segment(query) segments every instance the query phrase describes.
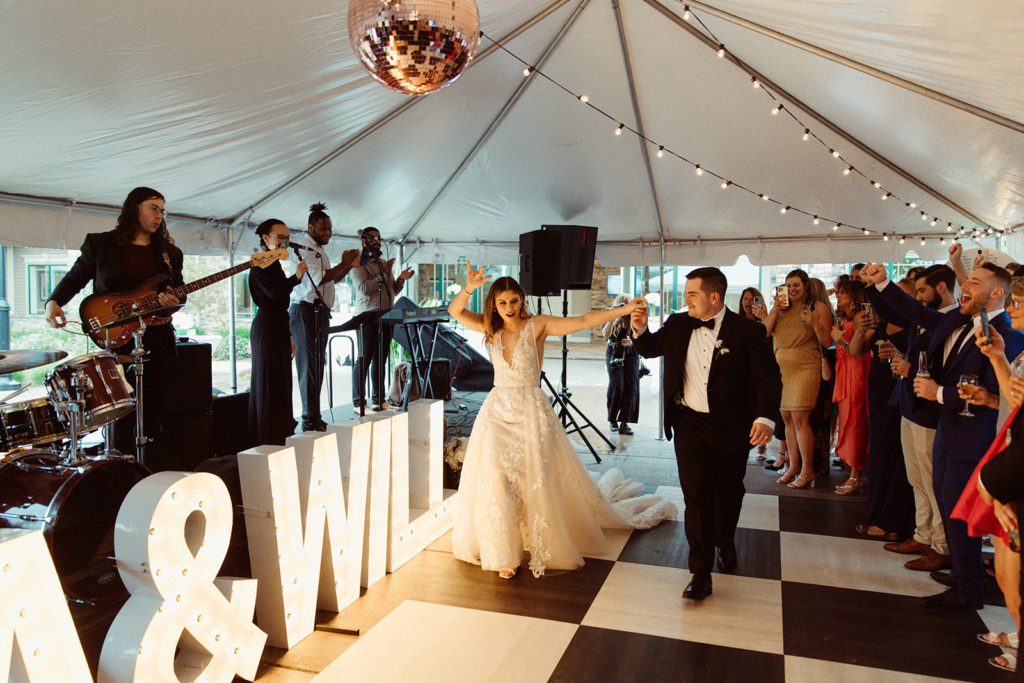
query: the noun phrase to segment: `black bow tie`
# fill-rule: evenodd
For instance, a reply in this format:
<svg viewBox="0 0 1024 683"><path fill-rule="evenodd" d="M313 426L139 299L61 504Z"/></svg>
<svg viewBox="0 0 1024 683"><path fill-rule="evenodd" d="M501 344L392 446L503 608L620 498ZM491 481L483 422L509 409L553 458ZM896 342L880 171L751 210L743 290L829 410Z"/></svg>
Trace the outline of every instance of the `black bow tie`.
<svg viewBox="0 0 1024 683"><path fill-rule="evenodd" d="M715 326L715 321L713 317L712 319L704 320L694 319L694 324L695 328L705 327L713 331Z"/></svg>

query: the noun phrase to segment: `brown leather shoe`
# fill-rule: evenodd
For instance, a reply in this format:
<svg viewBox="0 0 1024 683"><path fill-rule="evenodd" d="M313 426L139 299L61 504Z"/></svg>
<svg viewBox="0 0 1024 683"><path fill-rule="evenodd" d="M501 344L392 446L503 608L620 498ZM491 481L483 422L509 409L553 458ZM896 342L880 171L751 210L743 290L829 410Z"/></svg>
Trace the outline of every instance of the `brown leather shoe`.
<svg viewBox="0 0 1024 683"><path fill-rule="evenodd" d="M935 571L941 569L950 568L952 565L950 556L940 554L932 550L931 552L916 559L906 562L904 566L908 569L922 571Z"/></svg>
<svg viewBox="0 0 1024 683"><path fill-rule="evenodd" d="M898 553L907 554L920 554L924 555L932 552L931 546L918 542L912 537L902 542L896 543L887 543L883 546L885 550Z"/></svg>

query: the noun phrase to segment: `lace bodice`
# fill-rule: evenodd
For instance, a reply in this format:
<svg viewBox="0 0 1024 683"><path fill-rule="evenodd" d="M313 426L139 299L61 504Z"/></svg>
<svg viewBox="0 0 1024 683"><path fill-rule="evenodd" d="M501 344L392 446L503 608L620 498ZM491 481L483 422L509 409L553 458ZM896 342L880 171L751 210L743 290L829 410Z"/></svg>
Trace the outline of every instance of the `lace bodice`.
<svg viewBox="0 0 1024 683"><path fill-rule="evenodd" d="M513 348L511 365L506 362L504 356L504 347L502 343L502 334L495 335L496 343L490 346L489 350L495 373L494 387L537 387L539 380L539 366L536 348L533 318L530 318L522 328Z"/></svg>

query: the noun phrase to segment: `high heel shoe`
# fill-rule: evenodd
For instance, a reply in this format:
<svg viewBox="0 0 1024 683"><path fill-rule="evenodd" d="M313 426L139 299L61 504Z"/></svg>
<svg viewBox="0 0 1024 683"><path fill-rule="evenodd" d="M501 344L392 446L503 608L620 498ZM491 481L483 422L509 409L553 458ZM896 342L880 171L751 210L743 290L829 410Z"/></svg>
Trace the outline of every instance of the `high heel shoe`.
<svg viewBox="0 0 1024 683"><path fill-rule="evenodd" d="M764 466L766 470L777 471L788 465L788 457L784 454L780 454L780 459L777 463L774 461Z"/></svg>
<svg viewBox="0 0 1024 683"><path fill-rule="evenodd" d="M852 495L860 493L861 487L861 479L851 477L842 485L836 487L834 491L835 495Z"/></svg>
<svg viewBox="0 0 1024 683"><path fill-rule="evenodd" d="M500 578L505 579L511 579L516 576L518 571L518 567L511 569L503 569L498 572Z"/></svg>
<svg viewBox="0 0 1024 683"><path fill-rule="evenodd" d="M788 483L787 486L794 489L815 488L817 479L815 476L808 476L800 475L795 480Z"/></svg>
<svg viewBox="0 0 1024 683"><path fill-rule="evenodd" d="M777 479L777 483L781 485L788 485L798 473L794 470L788 472L781 476Z"/></svg>

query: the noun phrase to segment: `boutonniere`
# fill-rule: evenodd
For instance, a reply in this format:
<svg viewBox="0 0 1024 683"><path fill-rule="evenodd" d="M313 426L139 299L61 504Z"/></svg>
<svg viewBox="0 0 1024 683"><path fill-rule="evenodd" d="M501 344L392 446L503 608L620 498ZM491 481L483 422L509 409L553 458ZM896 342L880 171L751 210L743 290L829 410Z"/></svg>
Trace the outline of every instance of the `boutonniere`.
<svg viewBox="0 0 1024 683"><path fill-rule="evenodd" d="M715 341L715 348L718 355L724 355L729 353L730 349L724 346L722 338Z"/></svg>

